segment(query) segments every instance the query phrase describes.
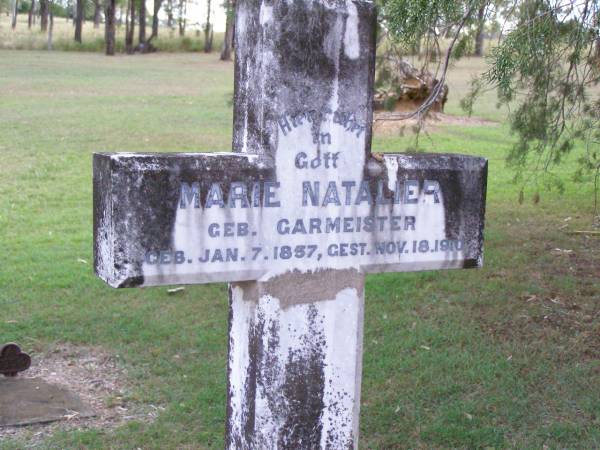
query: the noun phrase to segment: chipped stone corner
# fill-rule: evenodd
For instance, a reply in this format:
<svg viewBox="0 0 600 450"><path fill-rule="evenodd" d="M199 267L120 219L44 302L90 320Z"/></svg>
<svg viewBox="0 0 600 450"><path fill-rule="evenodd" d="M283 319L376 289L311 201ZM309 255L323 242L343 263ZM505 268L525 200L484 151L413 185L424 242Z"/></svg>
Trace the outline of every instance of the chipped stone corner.
<svg viewBox="0 0 600 450"><path fill-rule="evenodd" d="M233 290L237 288L241 290L244 301L257 302L261 297L269 296L279 299L282 308L286 309L293 306L331 300L335 300L339 292L344 289L353 289L359 297L364 295L364 276L356 269L335 270L335 269L322 268L312 271L302 272L298 270L293 270L273 276L268 274L259 281L232 283Z"/></svg>

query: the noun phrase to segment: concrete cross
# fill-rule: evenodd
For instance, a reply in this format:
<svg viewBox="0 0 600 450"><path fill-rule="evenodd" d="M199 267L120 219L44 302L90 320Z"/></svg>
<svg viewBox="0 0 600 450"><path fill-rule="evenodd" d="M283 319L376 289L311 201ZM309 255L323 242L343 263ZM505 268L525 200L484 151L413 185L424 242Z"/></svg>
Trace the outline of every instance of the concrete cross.
<svg viewBox="0 0 600 450"><path fill-rule="evenodd" d="M373 2L362 0L237 0L233 154L95 154L94 159L94 202L95 266L97 274L113 287L230 282L230 304L227 425L226 447L230 449L300 449L357 448L361 377L365 273L480 267L482 263L484 210L487 164L484 159L445 154L371 154L376 14Z"/></svg>

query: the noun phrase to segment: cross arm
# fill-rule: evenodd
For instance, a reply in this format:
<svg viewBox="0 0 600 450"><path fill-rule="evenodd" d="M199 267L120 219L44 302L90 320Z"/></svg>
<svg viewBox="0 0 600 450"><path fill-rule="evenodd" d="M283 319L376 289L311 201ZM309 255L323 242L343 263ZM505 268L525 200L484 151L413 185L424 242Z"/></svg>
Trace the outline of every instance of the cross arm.
<svg viewBox="0 0 600 450"><path fill-rule="evenodd" d="M274 178L274 171L260 160L259 156L229 153L96 153L93 160L94 240L94 256L95 270L98 276L113 287L134 287L148 283L148 274L144 275L151 267L159 268L152 276L155 284L172 284L178 281L168 277L169 269L180 265L173 235L177 226L177 215L179 210L204 210L207 204L214 209L221 209L220 199L227 199L231 185L249 188L250 200L260 203L260 192L250 190L262 187ZM214 186L219 186L220 190L210 190ZM184 242L185 247L193 242ZM188 230L191 236L194 230Z"/></svg>
<svg viewBox="0 0 600 450"><path fill-rule="evenodd" d="M478 267L482 266L484 216L487 163L486 159L457 155L431 154L388 154L381 158L368 158L361 178L353 179L342 171L332 171L330 177L318 179L290 179L278 174L272 164L254 154L96 154L94 158L94 214L95 268L98 275L113 287L119 287L257 280L268 274L292 272L314 272L330 269L353 269L364 272L386 272Z"/></svg>

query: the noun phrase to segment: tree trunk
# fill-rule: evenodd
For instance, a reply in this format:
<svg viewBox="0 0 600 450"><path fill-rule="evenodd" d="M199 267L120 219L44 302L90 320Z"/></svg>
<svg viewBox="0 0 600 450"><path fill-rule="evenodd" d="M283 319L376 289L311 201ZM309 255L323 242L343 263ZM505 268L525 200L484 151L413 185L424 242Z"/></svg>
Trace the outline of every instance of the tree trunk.
<svg viewBox="0 0 600 450"><path fill-rule="evenodd" d="M484 44L485 18L486 5L484 4L479 8L478 15L478 23L477 21L478 27L476 32L475 41L475 48L474 55L478 57L483 57Z"/></svg>
<svg viewBox="0 0 600 450"><path fill-rule="evenodd" d="M40 0L40 23L41 31L45 33L48 29L48 25L49 5L49 0Z"/></svg>
<svg viewBox="0 0 600 450"><path fill-rule="evenodd" d="M100 0L94 0L94 28L97 29L100 27L101 13L101 5Z"/></svg>
<svg viewBox="0 0 600 450"><path fill-rule="evenodd" d="M33 22L34 18L35 0L31 0L30 9L29 7L28 16L28 29L31 29Z"/></svg>
<svg viewBox="0 0 600 450"><path fill-rule="evenodd" d="M84 7L83 0L76 0L76 5L75 30L74 40L79 43L82 43L82 27L83 23Z"/></svg>
<svg viewBox="0 0 600 450"><path fill-rule="evenodd" d="M211 17L211 0L207 0L207 16L204 33L205 35L204 52L209 54L212 50L212 46L211 23L210 24Z"/></svg>
<svg viewBox="0 0 600 450"><path fill-rule="evenodd" d="M419 35L415 40L413 51L419 61L423 58L421 56L422 46L422 37Z"/></svg>
<svg viewBox="0 0 600 450"><path fill-rule="evenodd" d="M115 11L116 7L115 2L117 0L106 0L105 19L105 45L106 55L111 56L115 54Z"/></svg>
<svg viewBox="0 0 600 450"><path fill-rule="evenodd" d="M158 37L159 25L159 20L158 15L160 11L162 0L154 0L153 16L152 23L152 31L150 40L151 40Z"/></svg>
<svg viewBox="0 0 600 450"><path fill-rule="evenodd" d="M127 47L129 32L129 22L130 8L130 4L131 0L127 0L126 8L125 13L125 48L127 52Z"/></svg>
<svg viewBox="0 0 600 450"><path fill-rule="evenodd" d="M125 45L127 54L132 54L134 50L133 47L133 43L135 31L135 4L134 0L128 0L128 16L126 19L126 40Z"/></svg>
<svg viewBox="0 0 600 450"><path fill-rule="evenodd" d="M146 9L145 0L139 0L139 36L138 34L139 46L140 52L144 53L146 49Z"/></svg>
<svg viewBox="0 0 600 450"><path fill-rule="evenodd" d="M225 6L226 10L226 29L220 59L223 61L227 61L231 60L231 56L233 44L234 29L235 17L235 0L226 0Z"/></svg>
<svg viewBox="0 0 600 450"><path fill-rule="evenodd" d="M594 16L594 23L597 24L596 29L595 51L595 54L596 60L599 64L600 62L600 20L598 16L598 11Z"/></svg>
<svg viewBox="0 0 600 450"><path fill-rule="evenodd" d="M13 0L12 16L11 23L11 28L14 30L16 28L18 13L18 0Z"/></svg>
<svg viewBox="0 0 600 450"><path fill-rule="evenodd" d="M167 8L166 6L167 12L167 25L169 29L173 29L173 25L174 21L173 16L173 0L167 0Z"/></svg>
<svg viewBox="0 0 600 450"><path fill-rule="evenodd" d="M186 0L179 0L179 15L178 19L179 31L179 36L184 36L185 34L186 21L185 17L186 13Z"/></svg>
<svg viewBox="0 0 600 450"><path fill-rule="evenodd" d="M51 51L52 49L53 51L53 31L54 21L53 14L50 10L49 15L49 27L48 32L47 49Z"/></svg>
<svg viewBox="0 0 600 450"><path fill-rule="evenodd" d="M598 11L594 14L592 23L596 25L594 33L595 38L594 57L596 62L600 67L600 16L599 18L600 11Z"/></svg>

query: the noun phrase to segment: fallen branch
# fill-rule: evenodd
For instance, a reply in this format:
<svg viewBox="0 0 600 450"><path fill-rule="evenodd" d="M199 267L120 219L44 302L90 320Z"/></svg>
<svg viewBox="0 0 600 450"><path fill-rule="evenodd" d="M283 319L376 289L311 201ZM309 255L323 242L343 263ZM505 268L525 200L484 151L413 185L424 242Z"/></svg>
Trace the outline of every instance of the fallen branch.
<svg viewBox="0 0 600 450"><path fill-rule="evenodd" d="M572 235L583 235L600 236L600 231L570 231L572 232L567 232L567 234Z"/></svg>
<svg viewBox="0 0 600 450"><path fill-rule="evenodd" d="M442 68L442 73L438 83L432 91L430 95L420 107L414 111L409 113L396 113L398 117L390 120L405 120L417 117L419 121L427 114L441 93L444 87L452 53L456 43L465 24L468 19L474 11L474 6L471 6L463 17L447 50Z"/></svg>

